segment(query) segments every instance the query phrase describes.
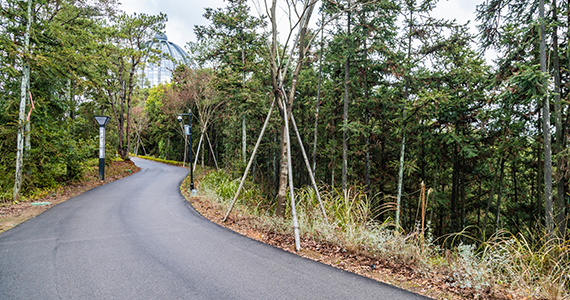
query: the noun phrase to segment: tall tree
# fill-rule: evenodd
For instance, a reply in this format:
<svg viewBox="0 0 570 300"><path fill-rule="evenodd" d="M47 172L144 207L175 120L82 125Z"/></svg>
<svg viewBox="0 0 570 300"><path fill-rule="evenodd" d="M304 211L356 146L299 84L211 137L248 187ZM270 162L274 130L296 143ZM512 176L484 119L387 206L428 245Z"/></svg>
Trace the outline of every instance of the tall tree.
<svg viewBox="0 0 570 300"><path fill-rule="evenodd" d="M24 127L26 123L25 116L26 105L28 96L27 94L30 77L30 66L28 60L30 57L29 53L30 47L30 36L32 17L32 0L27 0L27 6L26 29L24 35L24 42L21 50L22 56L21 65L22 63L22 74L20 92L20 101L18 122L17 141L17 151L16 166L14 187L13 194L13 201L18 202L20 198L20 192L22 181L22 175L24 151Z"/></svg>
<svg viewBox="0 0 570 300"><path fill-rule="evenodd" d="M98 86L106 95L107 103L111 106L117 127L118 137L118 153L122 158L127 159L130 146L130 131L131 101L134 90L138 82L136 75L141 68L142 59L147 55L156 55L146 45L155 35L163 30L167 15L162 14L155 16L136 14L130 15L122 14L114 18L109 36L107 38L106 53L99 62L103 77Z"/></svg>

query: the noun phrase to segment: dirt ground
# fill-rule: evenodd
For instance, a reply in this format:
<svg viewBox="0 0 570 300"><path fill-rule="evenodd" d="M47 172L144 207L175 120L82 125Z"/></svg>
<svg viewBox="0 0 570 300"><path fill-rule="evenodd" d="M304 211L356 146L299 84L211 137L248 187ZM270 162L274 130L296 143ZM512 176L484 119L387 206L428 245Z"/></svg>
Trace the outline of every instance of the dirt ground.
<svg viewBox="0 0 570 300"><path fill-rule="evenodd" d="M23 222L40 214L50 208L69 199L93 188L99 186L106 184L133 174L141 170L130 161L115 161L105 168L105 181L98 179L98 167L96 167L85 175L83 180L69 185L52 190L42 192L39 196L17 204L5 203L0 203L0 232L5 231ZM40 202L48 202L51 204L35 206L31 204Z"/></svg>

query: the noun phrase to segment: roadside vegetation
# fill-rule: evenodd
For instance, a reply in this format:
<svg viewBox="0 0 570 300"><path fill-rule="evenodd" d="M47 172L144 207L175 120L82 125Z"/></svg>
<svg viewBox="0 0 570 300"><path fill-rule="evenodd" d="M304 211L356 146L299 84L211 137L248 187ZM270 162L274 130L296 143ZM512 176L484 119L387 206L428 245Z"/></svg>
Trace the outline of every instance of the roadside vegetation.
<svg viewBox="0 0 570 300"><path fill-rule="evenodd" d="M134 165L131 161L125 161L117 157L108 160L105 171L105 181L101 181L99 177L98 163L98 159L92 159L85 162L81 177L74 181L70 182L60 183L55 186L47 188L39 188L33 189L22 197L20 203L14 203L10 201L5 201L0 204L0 232L7 230L41 213L54 205L58 204L90 189L125 177L138 172L139 168Z"/></svg>
<svg viewBox="0 0 570 300"><path fill-rule="evenodd" d="M329 186L321 186L321 196L328 215L327 221L323 216L313 189L305 187L296 190L297 211L302 238L334 244L351 253L368 257L374 260L387 261L412 268L422 278L431 279L430 283L444 285L451 291L468 298L483 299L567 299L570 295L570 280L568 272L570 253L570 244L558 238L544 241L544 232L523 232L516 234L505 231L498 232L484 242L469 235L466 231L437 238L433 236L431 224L427 223L423 231L419 221L413 230L407 231L397 227L391 218L382 219L382 215L390 213L394 206L393 201L385 199L384 210L373 210L372 202L381 200L379 196L368 198L362 188L354 187L343 193ZM259 187L248 181L239 200L234 218L250 219L248 224L263 232L271 232L292 237L291 211L287 209L285 218L274 215L275 204L263 196ZM218 209L225 213L238 188L239 181L224 171L206 171L199 181L200 195L216 203ZM187 177L180 189L188 188L190 182ZM435 278L442 278L439 283Z"/></svg>
<svg viewBox="0 0 570 300"><path fill-rule="evenodd" d="M239 185L235 178L249 178L238 202L273 232L291 234L291 219L298 218L300 235L341 245L345 249L413 266L423 275L438 274L447 287L469 289L482 297L503 288L515 290L522 297L553 299L568 298L569 281L570 135L570 6L567 1L488 0L481 3L475 12L476 34L469 25L434 17L434 8L452 1L431 0L323 1L266 1L264 9L252 9L246 0L227 0L222 8L205 8L206 24L195 26L196 41L186 44L191 63L177 65L169 81L148 88L142 75L146 63L170 60L170 56L145 46L158 34L164 34L166 15L123 14L118 1L70 1L4 0L0 2L0 198L1 208L51 195L53 191L94 175L98 152L98 127L93 116L110 116L106 129L106 158L129 160L129 153L141 154L168 163L183 161L188 165L191 150L201 169L225 170L207 175L203 183L225 206ZM313 183L322 194L327 221L316 204ZM493 48L498 58L490 63L483 54ZM294 216L290 196L296 194L298 216ZM187 138L183 127L189 120L192 139ZM280 21L293 25L288 31L276 26ZM189 114L188 120L176 121L180 113Z"/></svg>

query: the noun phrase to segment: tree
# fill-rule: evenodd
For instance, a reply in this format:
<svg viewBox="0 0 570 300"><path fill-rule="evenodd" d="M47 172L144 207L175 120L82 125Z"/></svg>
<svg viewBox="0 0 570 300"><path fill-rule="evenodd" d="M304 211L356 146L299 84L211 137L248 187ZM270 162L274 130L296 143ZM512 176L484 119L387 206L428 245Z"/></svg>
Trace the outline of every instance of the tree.
<svg viewBox="0 0 570 300"><path fill-rule="evenodd" d="M163 31L166 15L151 16L144 14L135 14L131 15L122 14L114 18L109 34L106 39L107 44L104 50L104 54L99 61L101 73L103 77L98 83L98 88L106 94L107 103L111 106L117 126L118 138L118 153L123 159L128 159L128 150L130 146L130 134L131 98L137 83L137 73L141 66L142 59L147 55L153 55L152 51L146 46L146 42L152 39L155 33Z"/></svg>
<svg viewBox="0 0 570 300"><path fill-rule="evenodd" d="M246 118L248 111L252 109L248 103L254 98L252 89L248 82L252 73L261 71L261 66L259 62L259 53L263 46L265 37L259 35L257 31L264 25L264 21L249 14L249 7L245 0L229 0L226 8L215 9L207 8L204 17L212 22L208 26L196 26L195 31L199 43L209 43L214 45L209 50L202 54L203 56L198 58L202 63L209 62L217 75L215 79L219 90L224 92L230 100L232 106L242 112L241 118L242 152L242 160L245 165L246 155L246 143L247 139ZM195 44L189 43L192 48L200 48Z"/></svg>

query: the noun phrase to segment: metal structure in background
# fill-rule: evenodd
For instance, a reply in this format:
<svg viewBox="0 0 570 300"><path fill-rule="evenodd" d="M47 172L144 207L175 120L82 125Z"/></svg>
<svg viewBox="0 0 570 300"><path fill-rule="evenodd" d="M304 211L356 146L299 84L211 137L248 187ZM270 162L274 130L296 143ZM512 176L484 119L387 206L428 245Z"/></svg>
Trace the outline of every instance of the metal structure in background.
<svg viewBox="0 0 570 300"><path fill-rule="evenodd" d="M189 139L189 149L190 147L189 154L190 154L189 159L189 164L190 162L189 168L191 180L190 186L191 188L191 197L193 197L197 195L197 189L196 191L194 187L193 174L193 165L192 167L193 159L192 141L191 128L191 112L189 109L187 114L179 114L177 118L178 122L183 122L183 116L188 116L188 125L184 125L184 131L185 135L187 135Z"/></svg>
<svg viewBox="0 0 570 300"><path fill-rule="evenodd" d="M95 119L99 125L99 130L100 134L99 139L99 179L104 180L105 158L105 127L108 122L111 118L107 116L94 116Z"/></svg>
<svg viewBox="0 0 570 300"><path fill-rule="evenodd" d="M157 33L152 40L146 42L144 45L153 51L141 59L144 64L144 69L138 72L142 79L140 83L141 87L151 87L170 82L173 70L180 65L189 65L191 61L190 56L179 46L169 41L165 34ZM157 53L161 56L157 61L152 59Z"/></svg>

